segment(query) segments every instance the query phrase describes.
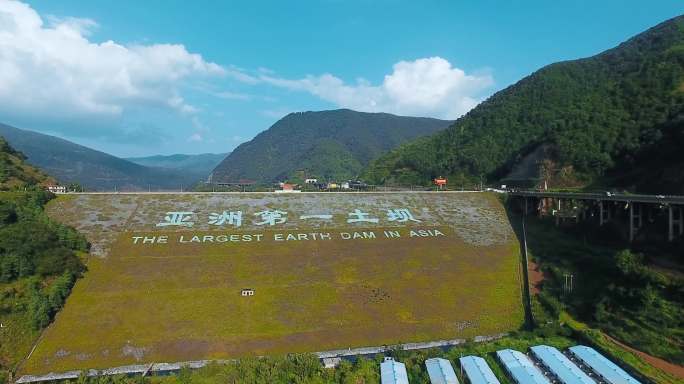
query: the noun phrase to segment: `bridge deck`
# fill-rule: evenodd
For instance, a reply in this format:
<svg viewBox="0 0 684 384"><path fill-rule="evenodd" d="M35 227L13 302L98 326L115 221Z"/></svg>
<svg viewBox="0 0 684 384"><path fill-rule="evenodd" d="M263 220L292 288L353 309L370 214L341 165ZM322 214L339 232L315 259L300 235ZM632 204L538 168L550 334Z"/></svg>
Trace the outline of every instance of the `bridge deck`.
<svg viewBox="0 0 684 384"><path fill-rule="evenodd" d="M571 192L530 191L510 191L509 195L514 196L544 198L560 198L582 200L609 201L645 203L679 205L684 205L684 196L645 195L639 194L611 193L593 193Z"/></svg>

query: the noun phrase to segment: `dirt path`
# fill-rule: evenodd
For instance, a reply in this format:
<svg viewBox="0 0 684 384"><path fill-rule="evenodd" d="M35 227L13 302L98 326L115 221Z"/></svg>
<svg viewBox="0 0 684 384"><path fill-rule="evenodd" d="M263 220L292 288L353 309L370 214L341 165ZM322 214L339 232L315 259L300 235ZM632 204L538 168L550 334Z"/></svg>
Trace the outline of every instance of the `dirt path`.
<svg viewBox="0 0 684 384"><path fill-rule="evenodd" d="M666 372L675 376L679 378L684 379L684 367L671 363L659 358L650 355L641 351L635 349L611 337L604 333L607 338L616 344L629 351L637 355L651 365Z"/></svg>
<svg viewBox="0 0 684 384"><path fill-rule="evenodd" d="M530 260L528 264L528 274L530 294L535 295L539 293L541 289L541 285L544 278L544 276L537 264Z"/></svg>

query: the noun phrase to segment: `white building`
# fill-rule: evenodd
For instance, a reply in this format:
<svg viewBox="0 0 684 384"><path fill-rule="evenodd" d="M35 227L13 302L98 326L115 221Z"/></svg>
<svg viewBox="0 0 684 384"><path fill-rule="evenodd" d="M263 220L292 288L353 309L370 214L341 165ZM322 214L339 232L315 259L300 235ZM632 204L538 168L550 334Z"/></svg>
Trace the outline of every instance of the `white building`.
<svg viewBox="0 0 684 384"><path fill-rule="evenodd" d="M425 360L425 364L427 369L431 384L459 384L456 374L449 360L441 358L433 358Z"/></svg>
<svg viewBox="0 0 684 384"><path fill-rule="evenodd" d="M400 362L394 361L394 359L390 357L386 357L381 364L381 384L409 384L407 372L404 364Z"/></svg>
<svg viewBox="0 0 684 384"><path fill-rule="evenodd" d="M53 193L66 193L67 191L67 190L65 186L55 185L48 185L47 188L47 190Z"/></svg>

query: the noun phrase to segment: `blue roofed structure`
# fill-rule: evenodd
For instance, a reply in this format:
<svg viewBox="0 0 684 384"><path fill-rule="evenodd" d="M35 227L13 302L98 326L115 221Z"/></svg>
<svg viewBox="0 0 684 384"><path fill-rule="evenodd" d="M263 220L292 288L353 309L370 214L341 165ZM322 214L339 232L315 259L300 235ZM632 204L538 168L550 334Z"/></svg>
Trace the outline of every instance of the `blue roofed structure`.
<svg viewBox="0 0 684 384"><path fill-rule="evenodd" d="M407 372L404 364L396 361L390 357L386 357L384 361L380 364L381 376L381 384L409 384Z"/></svg>
<svg viewBox="0 0 684 384"><path fill-rule="evenodd" d="M569 348L570 353L578 360L585 365L603 381L609 384L642 384L621 368L601 354L592 348L585 346L580 345Z"/></svg>
<svg viewBox="0 0 684 384"><path fill-rule="evenodd" d="M566 384L596 384L593 380L557 349L553 347L545 345L538 345L530 348L532 353L542 365L546 367L553 375L557 377L560 382Z"/></svg>
<svg viewBox="0 0 684 384"><path fill-rule="evenodd" d="M430 380L431 384L459 384L456 374L451 364L448 360L441 358L432 358L425 361L425 363Z"/></svg>
<svg viewBox="0 0 684 384"><path fill-rule="evenodd" d="M467 380L471 384L501 384L491 369L483 358L475 356L466 356L459 359L463 371Z"/></svg>
<svg viewBox="0 0 684 384"><path fill-rule="evenodd" d="M518 384L552 384L526 355L521 352L510 349L504 349L496 352L498 358L512 379Z"/></svg>

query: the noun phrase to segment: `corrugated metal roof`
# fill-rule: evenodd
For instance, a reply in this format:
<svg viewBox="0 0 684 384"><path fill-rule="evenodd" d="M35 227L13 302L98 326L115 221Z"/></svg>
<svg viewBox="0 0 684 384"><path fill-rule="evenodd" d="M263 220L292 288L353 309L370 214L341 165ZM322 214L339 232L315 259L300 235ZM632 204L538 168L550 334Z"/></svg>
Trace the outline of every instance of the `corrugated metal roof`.
<svg viewBox="0 0 684 384"><path fill-rule="evenodd" d="M595 384L595 382L556 348L545 345L538 345L531 348L532 353L564 384Z"/></svg>
<svg viewBox="0 0 684 384"><path fill-rule="evenodd" d="M395 361L392 359L387 359L381 363L381 384L409 384L407 372L404 364L400 362Z"/></svg>
<svg viewBox="0 0 684 384"><path fill-rule="evenodd" d="M432 384L459 384L456 374L451 364L448 360L441 358L432 358L425 361L426 366L430 380Z"/></svg>
<svg viewBox="0 0 684 384"><path fill-rule="evenodd" d="M585 346L579 345L569 348L569 351L577 358L593 370L597 374L601 376L603 380L610 384L641 384L641 383L604 356L592 348Z"/></svg>
<svg viewBox="0 0 684 384"><path fill-rule="evenodd" d="M511 349L504 349L496 352L497 356L513 379L520 384L550 384L550 382L525 354Z"/></svg>
<svg viewBox="0 0 684 384"><path fill-rule="evenodd" d="M459 359L462 368L469 380L471 384L500 384L500 383L484 359L477 356L466 356Z"/></svg>

